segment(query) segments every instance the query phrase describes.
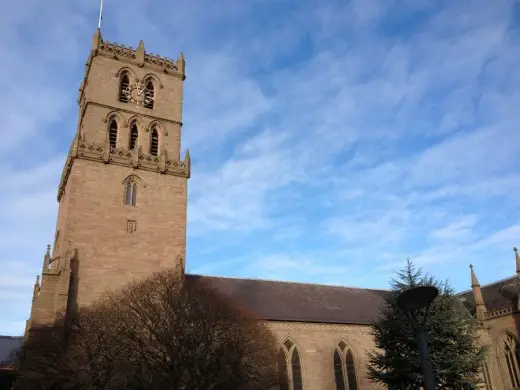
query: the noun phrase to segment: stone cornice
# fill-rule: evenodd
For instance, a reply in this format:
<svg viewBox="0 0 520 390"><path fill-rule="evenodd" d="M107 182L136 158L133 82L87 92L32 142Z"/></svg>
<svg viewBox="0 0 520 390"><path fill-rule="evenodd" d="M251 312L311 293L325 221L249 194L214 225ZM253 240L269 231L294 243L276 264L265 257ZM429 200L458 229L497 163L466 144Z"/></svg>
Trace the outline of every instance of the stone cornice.
<svg viewBox="0 0 520 390"><path fill-rule="evenodd" d="M76 158L113 164L121 166L133 167L135 169L139 169L169 175L181 177L188 179L191 172L189 152L188 151L184 160L174 160L168 159L167 155L164 151L158 156L142 153L141 148L132 151L121 148L113 148L108 145L102 145L79 140L77 145L67 158L58 190L58 201L60 201L62 195L73 163Z"/></svg>

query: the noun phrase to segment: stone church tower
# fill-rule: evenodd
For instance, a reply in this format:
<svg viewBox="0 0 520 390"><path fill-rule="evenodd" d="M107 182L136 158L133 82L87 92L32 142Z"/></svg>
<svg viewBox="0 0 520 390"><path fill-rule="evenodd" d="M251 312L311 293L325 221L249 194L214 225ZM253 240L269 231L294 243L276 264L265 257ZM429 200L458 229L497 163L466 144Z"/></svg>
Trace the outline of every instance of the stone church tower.
<svg viewBox="0 0 520 390"><path fill-rule="evenodd" d="M44 257L41 282L38 277L35 285L31 314L26 326L51 324L58 313L65 313L78 305L89 304L107 289L119 288L134 278L144 278L161 269L175 267L184 274L186 240L187 200L187 180L190 175L190 160L188 151L182 160L180 154L181 138L183 82L185 78L185 62L182 54L175 60L146 53L142 40L136 49L104 41L98 28L94 36L78 98L79 109L78 126L65 163L57 196L59 207L54 244L51 251L49 246Z"/></svg>

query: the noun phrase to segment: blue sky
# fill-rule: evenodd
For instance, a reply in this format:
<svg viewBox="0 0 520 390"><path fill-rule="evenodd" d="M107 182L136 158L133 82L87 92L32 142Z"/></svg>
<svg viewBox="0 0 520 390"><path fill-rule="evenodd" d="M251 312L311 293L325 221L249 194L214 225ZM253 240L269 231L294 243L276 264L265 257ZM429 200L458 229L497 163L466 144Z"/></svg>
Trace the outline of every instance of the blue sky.
<svg viewBox="0 0 520 390"><path fill-rule="evenodd" d="M183 147L189 147L194 167L189 183L188 272L205 274L385 288L407 257L441 279L448 278L458 291L469 288L469 263L473 263L482 284L515 274L513 245L520 246L520 58L519 6L515 1L499 0L434 1L312 0L187 0L165 1L105 0L103 38L134 46L143 38L147 51L175 58L181 50L187 61L184 108ZM0 173L3 185L0 194L0 298L0 334L21 334L29 311L33 282L41 267L46 244L52 242L56 218L56 191L68 146L76 130L77 93L97 22L97 0L27 0L3 4L0 19L0 109L5 122L0 128Z"/></svg>

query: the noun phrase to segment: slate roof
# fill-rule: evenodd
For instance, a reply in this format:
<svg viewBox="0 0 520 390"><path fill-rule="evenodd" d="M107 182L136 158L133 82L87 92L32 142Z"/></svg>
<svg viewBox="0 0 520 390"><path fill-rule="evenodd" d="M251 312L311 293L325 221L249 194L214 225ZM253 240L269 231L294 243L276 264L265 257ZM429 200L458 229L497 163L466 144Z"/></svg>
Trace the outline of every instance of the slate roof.
<svg viewBox="0 0 520 390"><path fill-rule="evenodd" d="M186 283L192 283L201 282L206 283L217 291L249 309L261 319L273 321L286 321L320 323L369 325L378 318L386 297L392 292L388 290L356 288L349 287L252 279L244 279L186 274ZM516 307L518 296L516 290L516 276L481 287L488 311L493 311L506 308ZM6 362L10 353L22 345L23 337L0 336L0 364ZM468 290L457 294L459 300L473 315L475 306L472 291Z"/></svg>
<svg viewBox="0 0 520 390"><path fill-rule="evenodd" d="M0 364L7 364L11 353L19 349L23 342L23 337L5 336L0 336Z"/></svg>
<svg viewBox="0 0 520 390"><path fill-rule="evenodd" d="M242 279L222 277L215 277L186 274L186 282L202 281L207 283L218 292L233 299L253 312L261 319L276 321L295 321L321 323L348 324L371 324L379 315L381 307L390 291L386 290L367 289L311 284L250 279Z"/></svg>
<svg viewBox="0 0 520 390"><path fill-rule="evenodd" d="M516 308L518 300L518 289L519 287L516 276L501 280L500 280L490 284L481 286L481 290L486 307L489 312L503 309ZM475 309L475 302L471 289L458 294L461 299L464 303L473 313Z"/></svg>

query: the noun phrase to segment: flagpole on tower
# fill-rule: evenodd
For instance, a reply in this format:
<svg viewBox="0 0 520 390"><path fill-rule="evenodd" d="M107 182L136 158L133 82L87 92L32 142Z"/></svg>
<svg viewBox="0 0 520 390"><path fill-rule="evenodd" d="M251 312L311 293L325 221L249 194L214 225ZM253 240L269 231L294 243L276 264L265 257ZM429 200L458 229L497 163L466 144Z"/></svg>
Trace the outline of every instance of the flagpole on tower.
<svg viewBox="0 0 520 390"><path fill-rule="evenodd" d="M103 0L101 0L100 5L99 19L98 24L98 29L102 28L101 27L102 17L103 4Z"/></svg>

